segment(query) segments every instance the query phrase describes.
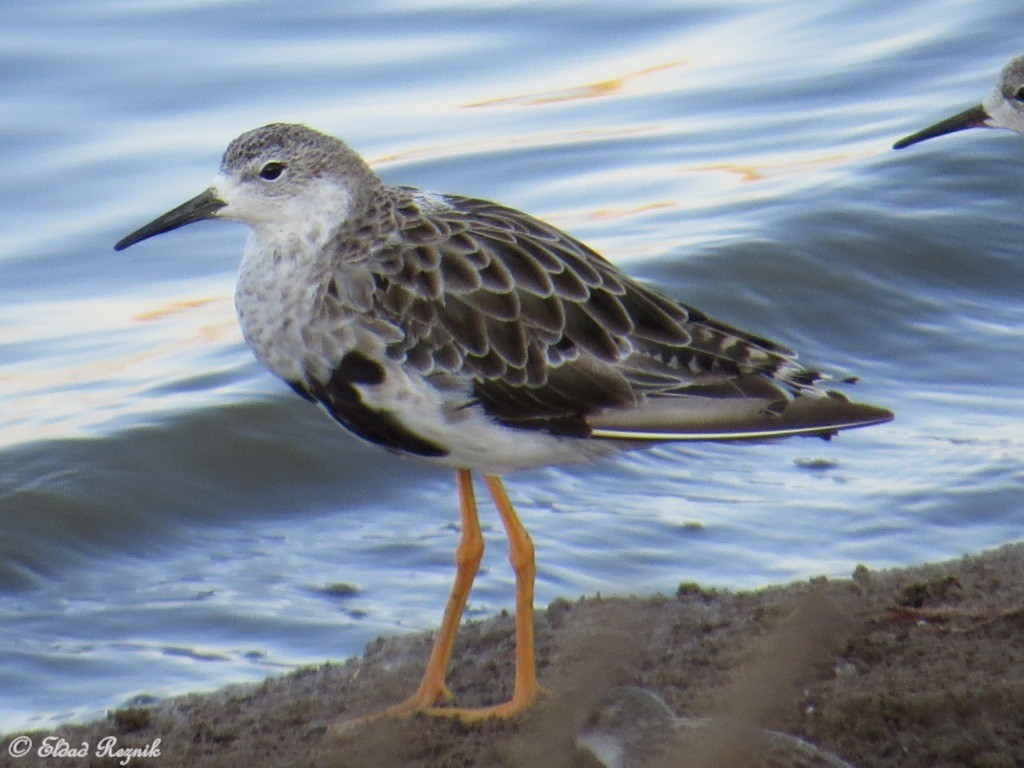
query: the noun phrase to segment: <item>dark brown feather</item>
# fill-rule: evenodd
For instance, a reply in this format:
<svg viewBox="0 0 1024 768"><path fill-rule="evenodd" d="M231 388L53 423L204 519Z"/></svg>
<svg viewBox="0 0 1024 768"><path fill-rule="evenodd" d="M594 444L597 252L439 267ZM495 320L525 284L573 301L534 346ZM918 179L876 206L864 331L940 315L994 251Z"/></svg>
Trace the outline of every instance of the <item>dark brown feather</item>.
<svg viewBox="0 0 1024 768"><path fill-rule="evenodd" d="M393 210L398 234L379 250L377 310L406 332L406 338L389 346L389 355L428 375L439 369L464 378L467 388L486 411L505 423L544 429L555 424L579 426L579 418L607 409L633 408L648 400L698 395L709 398L748 398L784 404L805 391L814 392L818 375L798 366L788 348L713 320L634 281L587 246L542 221L494 203L455 196L419 198L411 190L391 188L398 200Z"/></svg>

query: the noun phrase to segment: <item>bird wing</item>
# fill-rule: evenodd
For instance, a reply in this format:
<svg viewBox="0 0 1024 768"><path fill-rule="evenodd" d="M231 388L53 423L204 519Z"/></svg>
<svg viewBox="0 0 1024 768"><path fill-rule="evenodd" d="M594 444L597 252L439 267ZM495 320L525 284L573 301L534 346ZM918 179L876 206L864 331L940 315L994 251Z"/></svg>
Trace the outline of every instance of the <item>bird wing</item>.
<svg viewBox="0 0 1024 768"><path fill-rule="evenodd" d="M552 226L518 211L487 201L455 196L430 196L400 188L396 210L398 233L375 254L376 310L404 332L387 346L388 355L429 377L467 379L474 399L493 417L508 425L574 435L632 439L717 439L697 435L726 434L746 439L774 434L829 433L839 428L891 418L887 411L851 403L835 393L830 397L814 386L820 374L799 366L788 348L711 319L695 309L669 299L631 279L589 247ZM795 399L819 402L817 407L805 404L785 418Z"/></svg>

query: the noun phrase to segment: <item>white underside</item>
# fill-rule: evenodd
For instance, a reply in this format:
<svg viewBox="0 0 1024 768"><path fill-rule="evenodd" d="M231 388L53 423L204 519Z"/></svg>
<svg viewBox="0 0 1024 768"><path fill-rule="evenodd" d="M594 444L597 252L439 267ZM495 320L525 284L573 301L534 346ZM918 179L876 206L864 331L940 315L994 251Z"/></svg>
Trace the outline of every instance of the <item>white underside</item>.
<svg viewBox="0 0 1024 768"><path fill-rule="evenodd" d="M319 258L332 230L324 222L343 222L349 214L350 198L346 190L324 183L302 196L271 199L248 193L246 187L221 176L215 180L214 187L222 199L232 201L219 215L223 218L243 221L252 227L240 266L235 296L236 308L244 337L260 361L279 377L289 381L300 381L304 375L305 332L313 321L312 312L322 287Z"/></svg>
<svg viewBox="0 0 1024 768"><path fill-rule="evenodd" d="M469 397L464 393L444 394L416 375L408 373L393 361L384 363L386 380L378 386L356 386L366 406L389 412L411 432L447 450L447 456L423 458L433 464L454 468L467 468L490 474L503 474L516 470L550 465L590 461L615 451L615 445L592 440L555 436L540 430L515 429L501 424L488 417L480 405L465 406Z"/></svg>

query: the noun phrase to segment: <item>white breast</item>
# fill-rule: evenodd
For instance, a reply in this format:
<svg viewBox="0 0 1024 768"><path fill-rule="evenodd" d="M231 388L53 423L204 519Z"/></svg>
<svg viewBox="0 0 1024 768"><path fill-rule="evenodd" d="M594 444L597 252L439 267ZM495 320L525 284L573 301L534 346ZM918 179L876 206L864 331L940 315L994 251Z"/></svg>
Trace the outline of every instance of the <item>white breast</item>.
<svg viewBox="0 0 1024 768"><path fill-rule="evenodd" d="M321 288L308 257L294 242L269 241L255 231L248 240L239 273L235 296L235 303L243 335L259 360L279 377L291 381L303 380L304 330L310 323L315 299Z"/></svg>
<svg viewBox="0 0 1024 768"><path fill-rule="evenodd" d="M350 216L351 196L343 184L324 182L304 187L301 194L271 196L258 193L260 188L221 175L215 180L214 187L222 199L232 201L222 210L221 217L246 222L253 230L247 242L236 287L235 302L243 334L259 360L278 376L290 381L302 381L307 350L305 340L309 336L316 299L323 287L327 256L323 250L334 230Z"/></svg>

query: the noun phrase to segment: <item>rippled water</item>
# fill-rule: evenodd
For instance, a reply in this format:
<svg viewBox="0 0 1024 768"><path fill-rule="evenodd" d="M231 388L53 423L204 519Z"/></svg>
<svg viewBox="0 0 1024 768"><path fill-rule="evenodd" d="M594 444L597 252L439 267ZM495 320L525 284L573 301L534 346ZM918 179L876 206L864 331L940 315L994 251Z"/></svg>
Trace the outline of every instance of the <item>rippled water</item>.
<svg viewBox="0 0 1024 768"><path fill-rule="evenodd" d="M1020 537L1024 525L1022 381L1024 142L1012 135L977 130L892 153L893 139L980 100L1005 60L1019 51L1024 9L1018 2L631 2L381 2L364 11L342 2L161 2L8 0L0 9L0 220L0 689L0 731L92 715L138 694L162 695L254 678L300 663L355 655L372 636L435 626L450 583L457 517L450 475L388 457L353 441L258 367L240 339L232 307L233 279L246 233L239 226L196 225L123 254L111 251L117 237L206 187L227 141L245 129L276 120L304 122L348 139L390 181L502 200L565 227L645 279L722 319L795 346L808 364L862 379L855 396L894 408L897 422L825 442L801 439L771 445L666 447L585 467L521 473L508 484L539 549L538 603L589 592L672 591L681 580L736 587L952 556ZM490 547L469 610L482 616L511 605L511 576L491 514Z"/></svg>

